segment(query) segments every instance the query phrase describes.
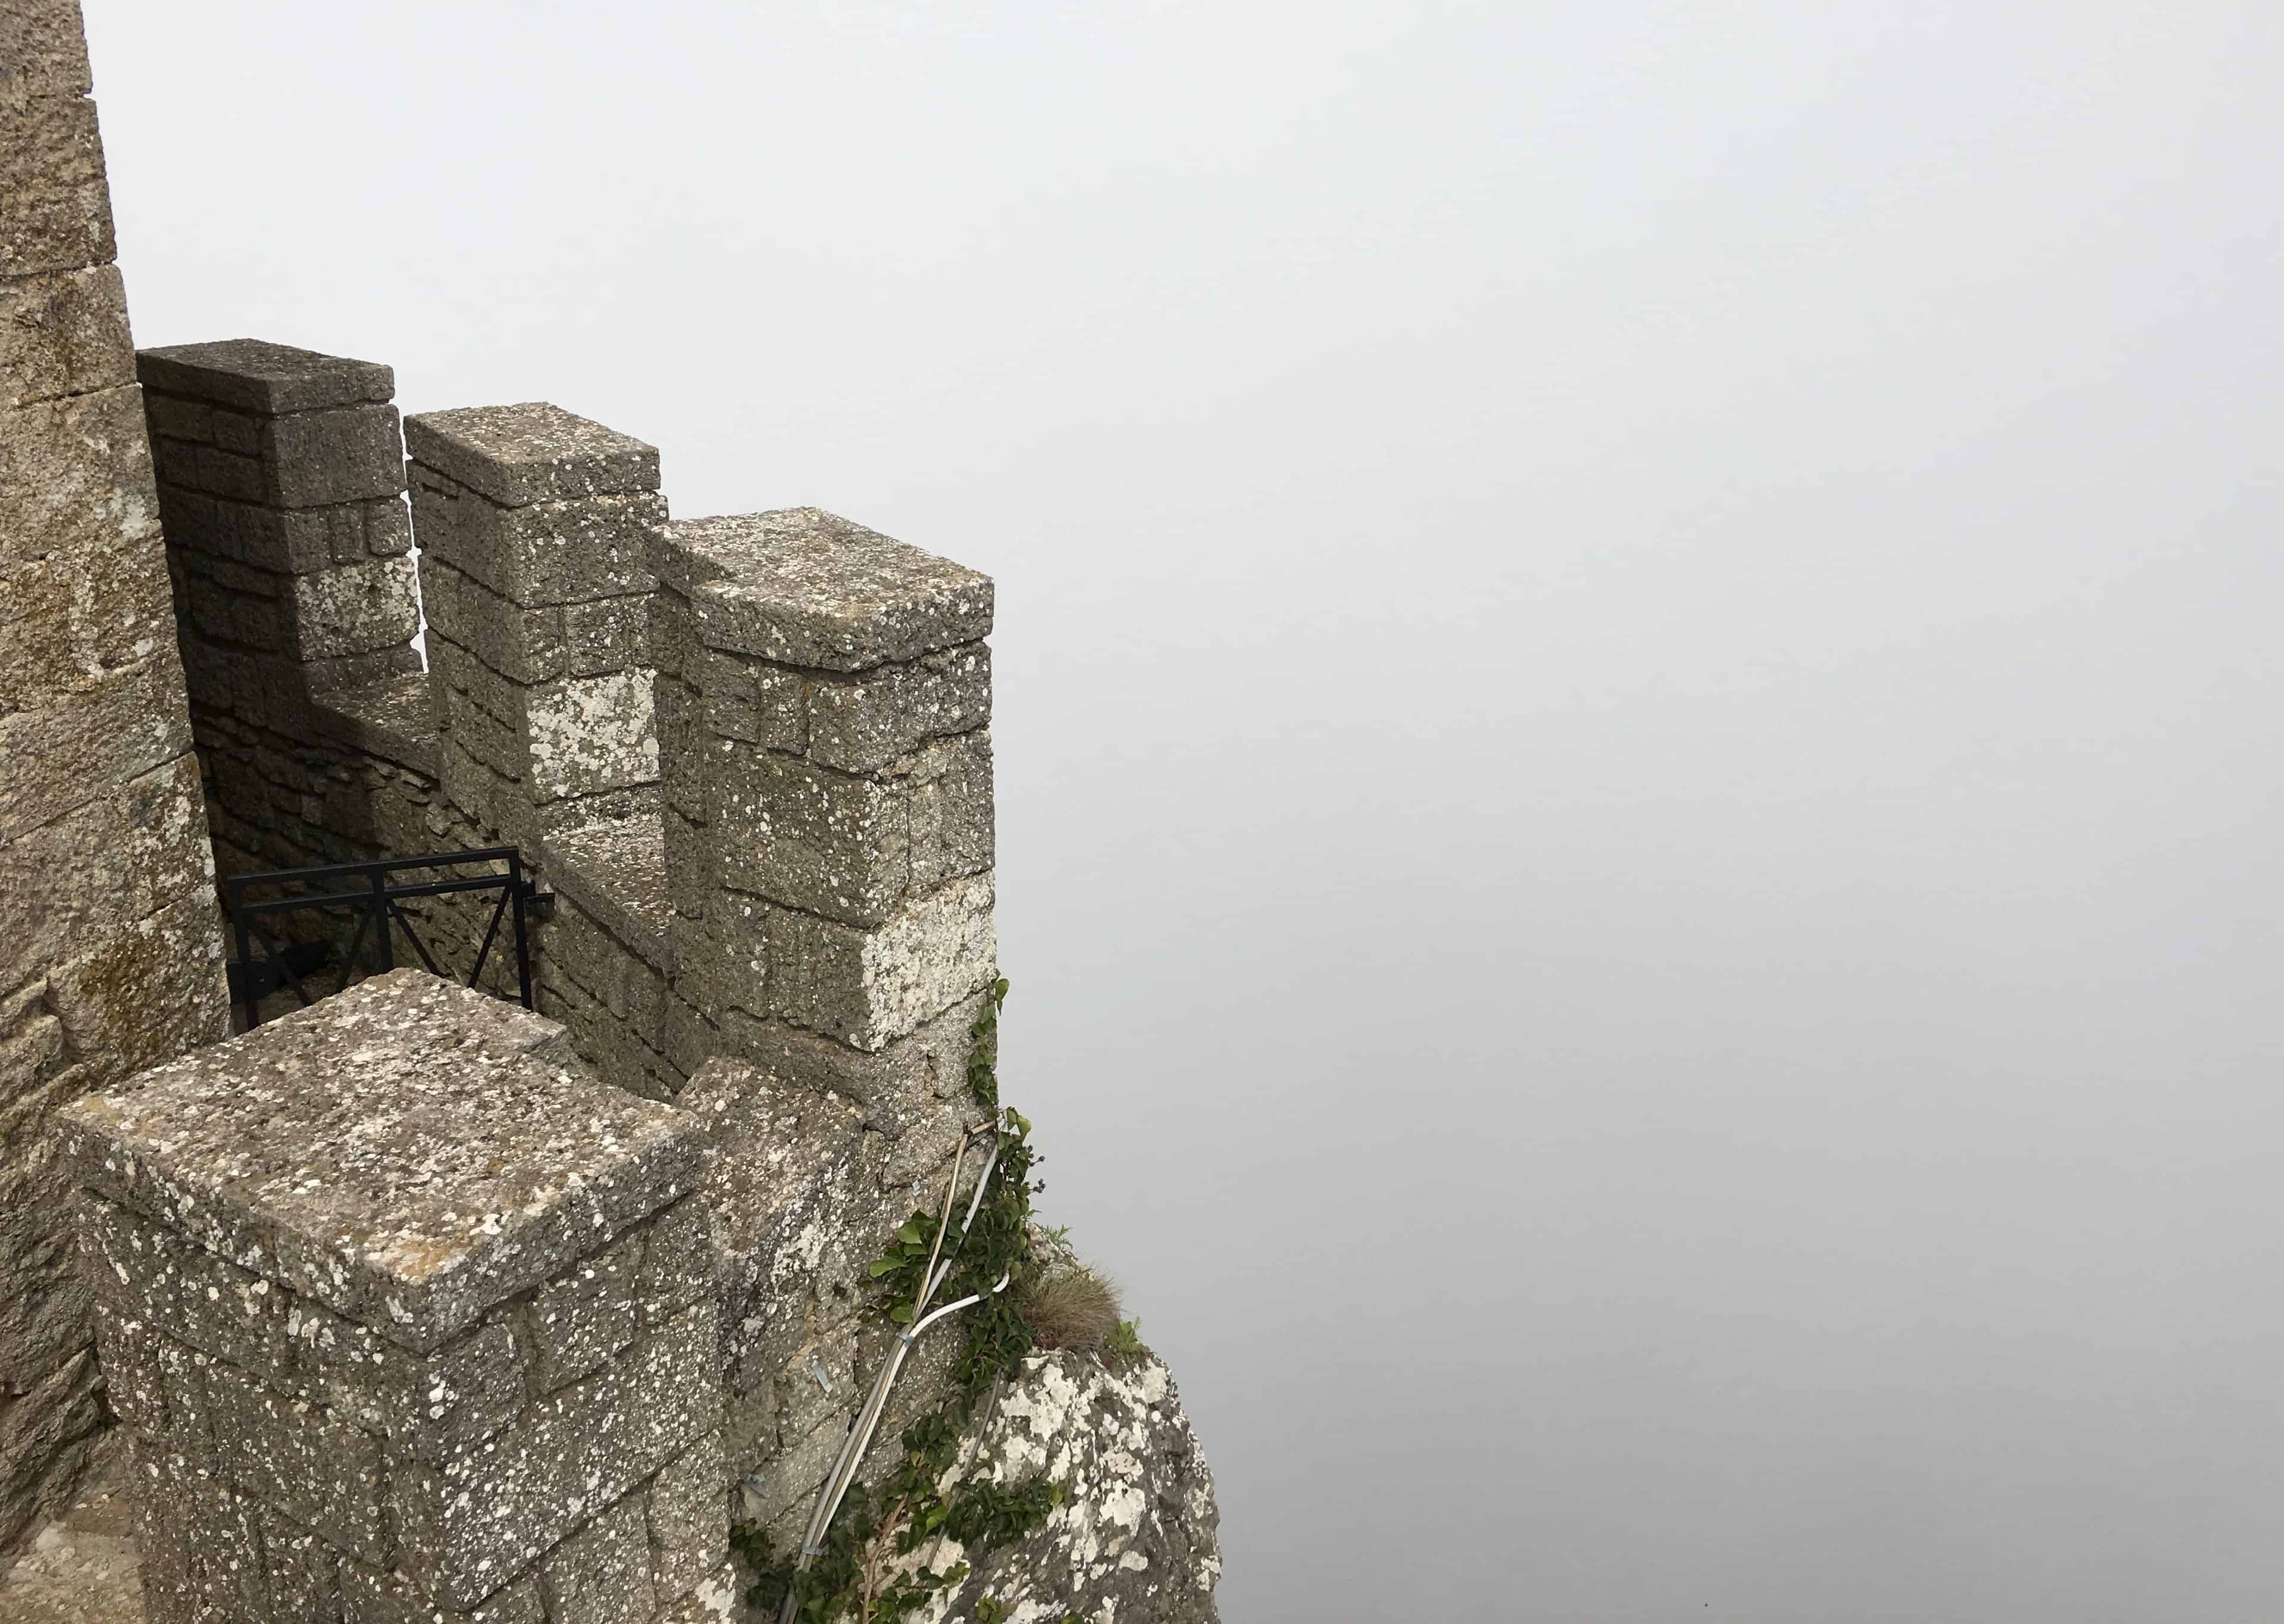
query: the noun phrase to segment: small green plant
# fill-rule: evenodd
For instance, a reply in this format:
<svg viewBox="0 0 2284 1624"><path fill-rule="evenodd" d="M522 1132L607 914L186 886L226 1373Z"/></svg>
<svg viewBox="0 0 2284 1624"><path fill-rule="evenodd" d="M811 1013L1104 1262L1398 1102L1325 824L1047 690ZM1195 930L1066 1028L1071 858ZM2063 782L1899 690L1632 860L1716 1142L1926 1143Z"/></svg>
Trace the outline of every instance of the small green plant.
<svg viewBox="0 0 2284 1624"><path fill-rule="evenodd" d="M1004 976L992 982L985 1005L971 1029L971 1049L967 1066L969 1085L974 1097L989 1110L999 1109L997 1073L998 1018L1010 986Z"/></svg>
<svg viewBox="0 0 2284 1624"><path fill-rule="evenodd" d="M1031 1124L1013 1108L999 1105L996 1069L997 1017L1008 988L1002 978L971 1029L970 1090L998 1118L999 1145L979 1204L964 1233L945 1238L951 1270L934 1302L980 1299L959 1316L966 1341L952 1367L952 1393L940 1406L911 1422L901 1435L902 1457L894 1473L875 1490L852 1485L813 1565L797 1573L791 1558L772 1559L761 1531L744 1524L731 1533L735 1548L760 1575L746 1599L773 1614L791 1594L800 1624L826 1624L845 1618L868 1624L891 1624L917 1611L939 1591L968 1577L969 1563L895 1572L892 1565L941 1535L979 1556L1013 1542L1042 1525L1065 1500L1066 1485L1043 1479L1010 1487L981 1477L938 1487L958 1463L959 1441L994 1383L1014 1375L1036 1340L1019 1305L1030 1294L1039 1266L1033 1251L1030 1199L1037 1156L1028 1141ZM880 1312L893 1323L908 1326L937 1237L941 1214L920 1209L902 1223L868 1272Z"/></svg>
<svg viewBox="0 0 2284 1624"><path fill-rule="evenodd" d="M1139 1337L1139 1323L1138 1318L1121 1320L1113 1329L1104 1345L1104 1359L1115 1369L1142 1358L1146 1350Z"/></svg>

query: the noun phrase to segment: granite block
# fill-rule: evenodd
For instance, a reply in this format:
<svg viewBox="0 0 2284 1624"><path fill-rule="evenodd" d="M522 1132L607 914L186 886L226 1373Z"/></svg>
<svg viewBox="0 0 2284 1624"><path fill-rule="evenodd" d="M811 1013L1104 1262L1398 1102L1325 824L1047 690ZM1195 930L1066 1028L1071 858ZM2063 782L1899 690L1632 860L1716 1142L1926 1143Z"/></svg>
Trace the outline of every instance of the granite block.
<svg viewBox="0 0 2284 1624"><path fill-rule="evenodd" d="M671 1110L606 1089L568 1058L558 1025L412 970L397 970L145 1075L133 1093L82 1099L57 1116L64 1150L77 1177L98 1193L418 1353L434 1350L472 1325L492 1306L555 1277L604 1240L692 1189L698 1152L691 1125Z"/></svg>
<svg viewBox="0 0 2284 1624"><path fill-rule="evenodd" d="M651 553L659 580L689 599L696 634L708 646L794 666L851 672L973 642L989 634L994 608L989 578L813 507L674 522L661 530Z"/></svg>
<svg viewBox="0 0 2284 1624"><path fill-rule="evenodd" d="M406 442L411 457L500 505L512 507L583 497L656 491L660 480L657 449L548 402L527 402L515 405L467 408L422 414L405 422Z"/></svg>
<svg viewBox="0 0 2284 1624"><path fill-rule="evenodd" d="M144 386L165 394L270 416L389 401L394 394L394 374L390 367L251 339L242 339L145 349L137 353L138 372Z"/></svg>

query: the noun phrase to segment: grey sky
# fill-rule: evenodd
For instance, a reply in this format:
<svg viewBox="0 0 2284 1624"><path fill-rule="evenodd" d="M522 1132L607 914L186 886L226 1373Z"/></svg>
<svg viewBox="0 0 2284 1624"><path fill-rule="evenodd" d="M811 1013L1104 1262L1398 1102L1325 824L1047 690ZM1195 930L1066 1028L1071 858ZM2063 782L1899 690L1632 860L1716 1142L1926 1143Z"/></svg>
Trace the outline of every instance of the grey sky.
<svg viewBox="0 0 2284 1624"><path fill-rule="evenodd" d="M1344 1618L2186 1624L2284 1617L2278 788L2284 11L2249 0L1528 4L330 5L86 0L124 265L140 343L257 335L393 363L407 410L544 397L658 443L680 515L814 503L995 574L1007 1095L1037 1120L1051 1208L1113 1272L1176 1373L1220 1481L1232 1624Z"/></svg>

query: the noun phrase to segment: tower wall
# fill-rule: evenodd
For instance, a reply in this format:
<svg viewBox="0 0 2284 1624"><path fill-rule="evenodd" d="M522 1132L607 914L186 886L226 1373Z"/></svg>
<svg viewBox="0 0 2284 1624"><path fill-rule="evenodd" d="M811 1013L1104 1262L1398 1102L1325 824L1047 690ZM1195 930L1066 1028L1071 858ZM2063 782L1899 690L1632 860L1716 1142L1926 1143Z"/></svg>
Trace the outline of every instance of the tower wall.
<svg viewBox="0 0 2284 1624"><path fill-rule="evenodd" d="M223 1034L225 1014L208 844L174 632L153 483L80 12L74 0L11 5L0 31L0 1560L73 1494L106 1425L84 1286L71 1265L66 1204L47 1129L56 1111L75 1098Z"/></svg>

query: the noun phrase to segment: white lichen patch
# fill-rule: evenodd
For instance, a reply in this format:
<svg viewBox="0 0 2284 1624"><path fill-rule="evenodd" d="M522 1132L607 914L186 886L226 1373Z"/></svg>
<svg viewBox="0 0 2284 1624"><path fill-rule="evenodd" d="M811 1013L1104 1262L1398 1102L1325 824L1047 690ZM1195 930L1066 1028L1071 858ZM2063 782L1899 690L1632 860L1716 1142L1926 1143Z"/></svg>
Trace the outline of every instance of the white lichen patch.
<svg viewBox="0 0 2284 1624"><path fill-rule="evenodd" d="M964 1474L1012 1486L1045 1477L1064 1486L1066 1498L1037 1532L1012 1546L980 1555L975 1571L915 1616L927 1624L965 1624L985 1597L1000 1605L1012 1624L1057 1624L1073 1615L1101 1624L1202 1624L1218 1618L1211 1596L1220 1571L1213 1482L1164 1366L1151 1356L1115 1370L1093 1355L1063 1352L1033 1356L1007 1387L961 1456L971 1464ZM940 1571L969 1556L943 1541L907 1558L907 1569L923 1563Z"/></svg>

